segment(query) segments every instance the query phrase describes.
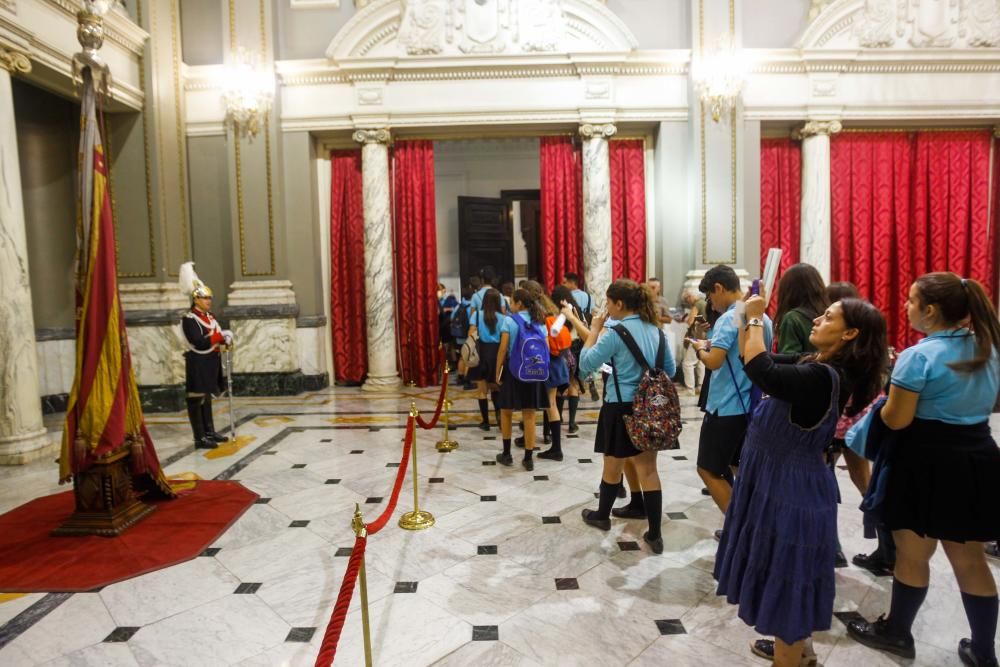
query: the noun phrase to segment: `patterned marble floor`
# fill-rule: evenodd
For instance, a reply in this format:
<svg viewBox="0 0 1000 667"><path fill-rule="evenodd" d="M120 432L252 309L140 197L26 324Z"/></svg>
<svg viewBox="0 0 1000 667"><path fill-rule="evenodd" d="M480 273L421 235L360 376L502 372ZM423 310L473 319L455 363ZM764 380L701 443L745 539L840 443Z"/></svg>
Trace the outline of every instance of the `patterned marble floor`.
<svg viewBox="0 0 1000 667"><path fill-rule="evenodd" d="M601 463L591 450L597 403L581 402L579 437L566 438L564 462L537 461L534 473L494 465L500 435L477 430L478 414L470 394L454 390L457 451L440 455L433 446L441 431L418 432L420 504L438 520L430 530L409 533L396 527L396 518L413 507L408 480L392 523L368 541L367 562L372 639L377 666L549 665L765 665L746 650L755 634L715 592L711 573L721 515L702 493L694 462L701 415L687 397L681 450L661 454L659 466L664 485L664 554L652 555L641 540L645 522L617 520L607 534L582 525L578 509L593 504ZM396 470L410 400L428 415L437 392L407 389L393 395L366 395L356 390L333 389L300 397L238 400L239 442L210 453L189 448L189 430L183 415L151 415L149 423L168 474L192 472L204 478L236 478L262 497L209 550L191 561L84 594L0 594L0 665L207 665L312 665L344 573L353 539L349 523L356 502L370 521L383 510ZM931 591L916 624L917 666L960 665L954 648L968 630L954 579L941 552L935 556ZM891 581L851 566L837 571L836 612L873 617L886 609ZM0 512L58 490L51 461L0 470ZM820 635L815 649L826 667L906 664L847 640L842 620L836 618L832 630ZM861 535L858 497L844 470L837 471L845 501L840 518L840 536L848 556L873 548ZM356 591L335 664L363 665L359 597ZM216 421L220 428L230 420L219 400Z"/></svg>

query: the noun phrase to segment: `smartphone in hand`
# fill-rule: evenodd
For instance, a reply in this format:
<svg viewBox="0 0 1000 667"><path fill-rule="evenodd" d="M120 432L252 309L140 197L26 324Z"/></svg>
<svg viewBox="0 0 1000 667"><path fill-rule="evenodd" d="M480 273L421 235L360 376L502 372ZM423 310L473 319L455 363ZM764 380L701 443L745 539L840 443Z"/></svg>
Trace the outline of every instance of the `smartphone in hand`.
<svg viewBox="0 0 1000 667"><path fill-rule="evenodd" d="M760 295L761 282L760 279L753 279L751 286L750 291L752 295Z"/></svg>

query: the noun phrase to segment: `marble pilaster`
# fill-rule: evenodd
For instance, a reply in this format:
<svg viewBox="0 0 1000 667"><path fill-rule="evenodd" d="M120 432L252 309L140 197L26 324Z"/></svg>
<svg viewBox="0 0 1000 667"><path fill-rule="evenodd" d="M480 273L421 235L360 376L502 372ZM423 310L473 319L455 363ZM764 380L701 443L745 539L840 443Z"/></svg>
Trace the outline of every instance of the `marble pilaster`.
<svg viewBox="0 0 1000 667"><path fill-rule="evenodd" d="M295 318L297 308L291 282L286 280L267 280L263 281L241 281L231 285L224 314L229 320L229 325L234 334L233 363L233 373L293 373L299 370Z"/></svg>
<svg viewBox="0 0 1000 667"><path fill-rule="evenodd" d="M831 201L830 168L830 136L842 130L840 121L828 121L809 121L796 133L802 140L801 224L800 241L800 260L815 266L825 281L830 281Z"/></svg>
<svg viewBox="0 0 1000 667"><path fill-rule="evenodd" d="M362 164L365 260L365 282L368 361L368 375L362 388L367 391L391 391L400 385L401 381L397 371L397 348L395 326L393 259L390 199L389 154L390 132L385 129L356 131L352 138L362 145Z"/></svg>
<svg viewBox="0 0 1000 667"><path fill-rule="evenodd" d="M595 309L604 308L605 294L613 279L610 191L610 171L608 139L618 131L613 124L587 124L580 125L579 132L584 139L582 152L583 168L583 196L584 204L583 227L583 250L584 278L587 290L592 296Z"/></svg>
<svg viewBox="0 0 1000 667"><path fill-rule="evenodd" d="M26 56L18 52L0 49L0 464L21 464L46 455L55 444L48 437L42 418L35 346L35 334L29 278L28 257L11 81L11 71L27 73L32 67Z"/></svg>

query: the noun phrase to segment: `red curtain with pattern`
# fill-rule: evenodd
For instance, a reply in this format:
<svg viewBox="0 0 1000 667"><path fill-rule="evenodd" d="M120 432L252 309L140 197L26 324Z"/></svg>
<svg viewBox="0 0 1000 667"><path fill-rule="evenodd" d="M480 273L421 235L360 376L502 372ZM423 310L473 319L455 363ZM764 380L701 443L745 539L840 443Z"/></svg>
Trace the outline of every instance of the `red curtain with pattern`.
<svg viewBox="0 0 1000 667"><path fill-rule="evenodd" d="M910 283L925 272L946 270L979 280L992 294L995 262L995 220L990 220L990 135L989 131L945 132L909 133L848 133L831 138L831 227L832 279L853 281L862 293L886 314L890 342L900 350L916 342L921 336L910 327L904 310Z"/></svg>
<svg viewBox="0 0 1000 667"><path fill-rule="evenodd" d="M438 348L439 341L437 287L437 261L433 142L425 140L396 141L393 148L393 186L397 330L400 370L404 381L412 381L421 386L437 384Z"/></svg>
<svg viewBox="0 0 1000 667"><path fill-rule="evenodd" d="M550 290L562 281L565 272L583 273L582 250L582 164L580 147L568 136L542 137L540 141L540 276L542 284Z"/></svg>
<svg viewBox="0 0 1000 667"><path fill-rule="evenodd" d="M800 261L801 143L788 138L762 139L760 150L760 197L761 201L760 216L760 272L762 275L769 248L780 248L782 252L779 274ZM773 318L777 305L777 283L769 301L768 312Z"/></svg>
<svg viewBox="0 0 1000 667"><path fill-rule="evenodd" d="M331 314L330 321L333 349L334 378L336 382L354 384L362 382L367 372L366 317L364 267L364 231L361 150L334 150L330 152L331 168L331 265Z"/></svg>
<svg viewBox="0 0 1000 667"><path fill-rule="evenodd" d="M609 142L610 182L610 197L612 240L613 278L626 277L641 283L646 279L646 210L645 203L644 142L640 140L618 140Z"/></svg>

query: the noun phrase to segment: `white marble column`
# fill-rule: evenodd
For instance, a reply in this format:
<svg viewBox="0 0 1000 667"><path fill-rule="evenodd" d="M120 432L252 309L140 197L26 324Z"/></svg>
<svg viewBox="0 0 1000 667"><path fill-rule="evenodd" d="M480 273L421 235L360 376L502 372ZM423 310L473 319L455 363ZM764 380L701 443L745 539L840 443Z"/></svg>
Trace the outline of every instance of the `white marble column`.
<svg viewBox="0 0 1000 667"><path fill-rule="evenodd" d="M808 121L797 133L802 140L801 199L800 261L815 266L826 283L830 281L831 217L830 150L830 136L842 129L841 122L833 121Z"/></svg>
<svg viewBox="0 0 1000 667"><path fill-rule="evenodd" d="M392 230L389 159L390 132L386 129L355 131L353 139L362 145L362 164L365 258L365 278L368 373L362 389L368 391L392 391L401 384L397 369L397 349L395 325Z"/></svg>
<svg viewBox="0 0 1000 667"><path fill-rule="evenodd" d="M21 464L45 455L52 444L46 433L42 417L29 277L27 246L10 72L30 72L31 62L21 53L0 49L0 464Z"/></svg>
<svg viewBox="0 0 1000 667"><path fill-rule="evenodd" d="M586 290L591 294L595 308L604 308L606 291L613 279L610 191L610 172L608 139L616 133L616 127L612 124L588 124L580 125L579 132L584 139L582 152L583 168L583 259Z"/></svg>

